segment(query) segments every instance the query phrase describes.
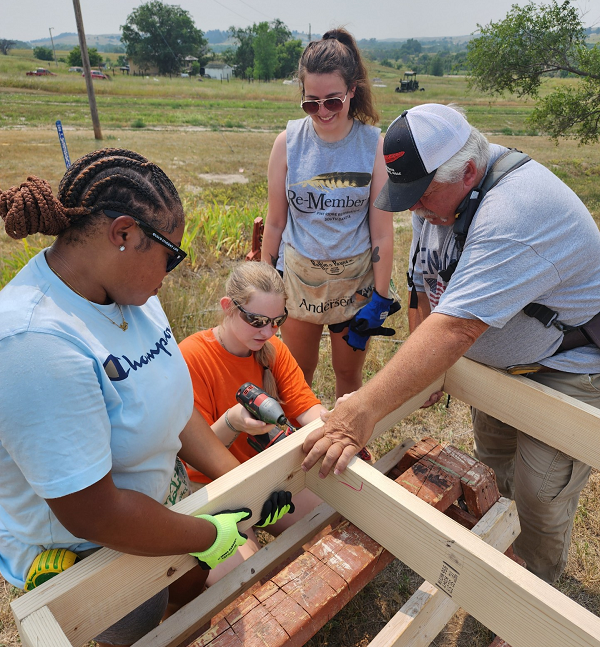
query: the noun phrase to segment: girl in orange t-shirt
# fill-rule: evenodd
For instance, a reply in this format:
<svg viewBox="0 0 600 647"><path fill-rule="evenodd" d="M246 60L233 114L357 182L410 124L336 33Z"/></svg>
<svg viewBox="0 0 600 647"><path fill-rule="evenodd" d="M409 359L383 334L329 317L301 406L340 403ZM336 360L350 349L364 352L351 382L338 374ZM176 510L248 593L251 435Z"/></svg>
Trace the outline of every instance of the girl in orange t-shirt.
<svg viewBox="0 0 600 647"><path fill-rule="evenodd" d="M287 316L285 305L286 297L283 281L276 269L264 263L246 262L236 267L226 283L226 295L219 300L224 316L221 324L211 329L195 333L182 341L179 346L189 369L193 385L195 406L222 442L241 463L258 454L247 442L248 436L266 433L274 427L252 417L246 409L236 401L235 395L240 386L246 382L252 382L280 401L286 416L292 425L301 427L318 418L325 410L306 382L302 371L285 345L274 335ZM287 514L268 530L274 534L280 533L319 504L321 500L309 490L305 490L294 496L295 512ZM206 476L188 466L189 479L198 487L210 481Z"/></svg>

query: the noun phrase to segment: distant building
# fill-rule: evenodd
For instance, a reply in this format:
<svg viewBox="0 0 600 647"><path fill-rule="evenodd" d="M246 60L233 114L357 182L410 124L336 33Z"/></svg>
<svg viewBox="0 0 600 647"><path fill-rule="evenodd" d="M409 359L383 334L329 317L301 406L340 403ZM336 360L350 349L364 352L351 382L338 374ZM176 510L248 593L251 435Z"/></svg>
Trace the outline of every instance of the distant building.
<svg viewBox="0 0 600 647"><path fill-rule="evenodd" d="M209 62L205 67L205 75L211 78L219 80L228 80L232 77L233 73L233 68L229 65L225 63L217 62Z"/></svg>

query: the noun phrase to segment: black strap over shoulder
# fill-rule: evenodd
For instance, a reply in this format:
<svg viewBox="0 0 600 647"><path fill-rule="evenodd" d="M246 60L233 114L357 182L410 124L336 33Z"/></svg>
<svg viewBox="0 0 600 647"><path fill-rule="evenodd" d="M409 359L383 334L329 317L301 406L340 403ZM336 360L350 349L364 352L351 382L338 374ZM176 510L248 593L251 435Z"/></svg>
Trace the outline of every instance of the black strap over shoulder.
<svg viewBox="0 0 600 647"><path fill-rule="evenodd" d="M509 173L519 168L531 159L528 155L515 149L509 149L495 161L477 187L473 189L464 199L459 206L455 222L453 228L458 256L445 270L438 271L440 276L446 283L450 280L457 266L465 244L469 228L483 198L492 189ZM412 261L412 274L408 278L408 283L411 288L411 297L410 308L416 308L416 290L413 279L420 242L419 239Z"/></svg>

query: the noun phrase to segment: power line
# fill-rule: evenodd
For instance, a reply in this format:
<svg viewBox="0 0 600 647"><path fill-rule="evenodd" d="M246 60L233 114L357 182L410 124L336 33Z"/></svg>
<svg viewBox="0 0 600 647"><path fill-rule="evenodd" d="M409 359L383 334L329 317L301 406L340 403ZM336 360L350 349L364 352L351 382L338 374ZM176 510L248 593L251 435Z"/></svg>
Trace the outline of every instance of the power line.
<svg viewBox="0 0 600 647"><path fill-rule="evenodd" d="M222 3L217 0L213 0L214 2L229 11L237 15L245 20L249 22L251 22L252 21L248 18L242 15L230 8L226 6Z"/></svg>

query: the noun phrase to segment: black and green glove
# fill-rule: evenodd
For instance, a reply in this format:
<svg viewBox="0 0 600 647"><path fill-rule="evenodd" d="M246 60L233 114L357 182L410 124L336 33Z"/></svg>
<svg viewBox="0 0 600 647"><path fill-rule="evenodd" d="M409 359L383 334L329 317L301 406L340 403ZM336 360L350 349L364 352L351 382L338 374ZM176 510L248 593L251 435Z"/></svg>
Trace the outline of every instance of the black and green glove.
<svg viewBox="0 0 600 647"><path fill-rule="evenodd" d="M189 553L199 560L200 566L205 570L212 569L235 553L238 547L244 545L247 540L247 535L239 531L236 524L252 517L252 511L248 508L241 508L236 510L229 510L223 511L214 515L196 515L197 517L210 522L217 528L217 536L215 541L210 548L202 552Z"/></svg>
<svg viewBox="0 0 600 647"><path fill-rule="evenodd" d="M292 501L292 494L288 491L277 491L272 493L263 506L260 519L254 526L261 528L274 524L286 514L295 512L295 507Z"/></svg>

